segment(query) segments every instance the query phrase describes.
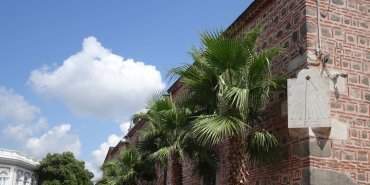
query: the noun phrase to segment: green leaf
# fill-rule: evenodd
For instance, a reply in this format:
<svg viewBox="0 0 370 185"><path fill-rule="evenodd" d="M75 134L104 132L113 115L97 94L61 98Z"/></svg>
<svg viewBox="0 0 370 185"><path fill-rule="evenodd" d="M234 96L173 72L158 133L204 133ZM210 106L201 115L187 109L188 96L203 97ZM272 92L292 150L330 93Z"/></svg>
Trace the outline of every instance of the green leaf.
<svg viewBox="0 0 370 185"><path fill-rule="evenodd" d="M213 146L228 138L238 135L241 135L244 131L245 133L246 125L239 117L230 115L212 115L208 116L199 116L194 122L193 130L194 134L198 141L204 145Z"/></svg>
<svg viewBox="0 0 370 185"><path fill-rule="evenodd" d="M247 137L247 146L246 150L249 155L249 161L253 164L257 166L264 166L275 163L276 162L280 160L280 147L278 142L276 138L271 134L266 131L262 130L263 131L258 131L250 133Z"/></svg>

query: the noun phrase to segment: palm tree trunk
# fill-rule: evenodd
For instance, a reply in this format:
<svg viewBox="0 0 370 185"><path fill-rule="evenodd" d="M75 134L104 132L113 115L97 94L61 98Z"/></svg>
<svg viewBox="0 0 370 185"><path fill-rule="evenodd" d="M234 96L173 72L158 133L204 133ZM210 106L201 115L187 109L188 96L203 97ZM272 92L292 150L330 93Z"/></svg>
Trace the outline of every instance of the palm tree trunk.
<svg viewBox="0 0 370 185"><path fill-rule="evenodd" d="M171 158L172 162L172 169L171 177L172 175L171 181L171 185L182 185L182 161L180 156L179 153L175 152L177 153L172 154Z"/></svg>
<svg viewBox="0 0 370 185"><path fill-rule="evenodd" d="M243 136L235 136L231 138L230 137L229 143L230 141L230 146L228 158L230 165L228 176L228 179L229 185L246 185L247 183L247 177L245 151L245 145L244 141Z"/></svg>
<svg viewBox="0 0 370 185"><path fill-rule="evenodd" d="M165 168L164 172L164 176L163 185L167 185L167 168Z"/></svg>

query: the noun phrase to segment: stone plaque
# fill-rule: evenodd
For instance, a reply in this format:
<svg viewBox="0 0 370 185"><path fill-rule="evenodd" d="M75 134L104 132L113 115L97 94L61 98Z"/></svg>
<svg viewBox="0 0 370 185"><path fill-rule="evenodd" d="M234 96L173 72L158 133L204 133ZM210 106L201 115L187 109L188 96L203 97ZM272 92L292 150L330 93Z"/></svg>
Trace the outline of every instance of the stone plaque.
<svg viewBox="0 0 370 185"><path fill-rule="evenodd" d="M329 95L330 79L328 78L321 77L317 71L313 69L302 69L298 74L297 79L288 79L288 128L294 128L317 127L331 127L330 113L331 113L330 97Z"/></svg>

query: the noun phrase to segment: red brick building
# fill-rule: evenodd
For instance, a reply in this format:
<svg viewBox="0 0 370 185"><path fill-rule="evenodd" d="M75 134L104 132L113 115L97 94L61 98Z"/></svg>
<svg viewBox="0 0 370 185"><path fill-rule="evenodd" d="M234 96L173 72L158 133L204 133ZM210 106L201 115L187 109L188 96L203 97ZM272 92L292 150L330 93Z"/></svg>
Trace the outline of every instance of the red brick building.
<svg viewBox="0 0 370 185"><path fill-rule="evenodd" d="M117 159L120 153L125 149L130 146L136 145L137 144L139 140L139 136L138 131L145 129L145 127L148 125L144 122L139 120L133 120L132 125L131 124L128 132L125 137L116 144L116 146L112 147L109 148L105 158L104 162L114 159Z"/></svg>
<svg viewBox="0 0 370 185"><path fill-rule="evenodd" d="M112 147L109 148L105 158L104 162L114 159L117 159L121 151L128 147L129 143L130 142L128 142L124 139L118 142L116 146Z"/></svg>
<svg viewBox="0 0 370 185"><path fill-rule="evenodd" d="M264 121L261 127L271 132L279 139L283 152L283 160L278 164L262 169L249 168L249 184L261 185L280 184L304 185L317 184L323 185L334 184L340 185L355 184L370 184L370 73L370 0L255 0L235 21L229 28L236 29L236 34L246 31L255 26L257 22L263 22L264 32L259 42L262 47L271 47L279 45L285 48L285 53L272 62L271 71L275 74L279 74L292 78L296 78L299 71L308 67L317 70L323 78L332 77L330 81L330 107L331 127L317 128L288 128L288 105L286 92L272 94L264 112ZM227 158L228 145L226 140L219 148L220 161L217 176L217 184L222 185L227 184L226 174L228 167ZM185 160L183 166L183 185L195 185L200 184L199 176L193 175L191 162ZM175 96L183 90L177 81L168 91ZM132 129L132 133L144 126L139 124ZM135 137L131 132L130 138ZM322 62L326 63L325 68Z"/></svg>

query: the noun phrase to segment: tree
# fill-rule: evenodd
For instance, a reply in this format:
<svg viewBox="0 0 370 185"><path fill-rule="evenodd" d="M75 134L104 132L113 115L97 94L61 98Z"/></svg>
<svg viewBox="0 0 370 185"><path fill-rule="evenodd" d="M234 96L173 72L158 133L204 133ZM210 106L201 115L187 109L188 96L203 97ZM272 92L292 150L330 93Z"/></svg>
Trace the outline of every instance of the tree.
<svg viewBox="0 0 370 185"><path fill-rule="evenodd" d="M135 147L129 147L131 148L124 149L121 153L118 159L112 160L107 162L103 164L102 169L104 175L102 179L96 184L103 185L152 185L155 178L155 172L154 165L149 162L150 161L145 160L139 152Z"/></svg>
<svg viewBox="0 0 370 185"><path fill-rule="evenodd" d="M85 165L83 161L76 160L72 152L64 152L63 153L49 154L44 158L40 162L40 163L37 167L36 171L39 176L39 181L41 185L62 185L66 184L71 185L91 185L94 183L90 180L93 178L93 173L92 173L85 169Z"/></svg>
<svg viewBox="0 0 370 185"><path fill-rule="evenodd" d="M172 161L171 166L172 172L171 177L172 181L171 184L182 185L182 162L183 148L182 139L185 135L185 127L187 123L187 119L190 112L186 109L178 109L170 96L162 96L162 92L152 97L152 99L148 102L148 110L146 113L134 115L135 117L147 122L149 125L148 129L141 132L142 140L143 140L141 148L149 152L148 157L154 161L162 165L162 167L167 168L165 165L170 157ZM150 150L142 146L150 146L151 144Z"/></svg>
<svg viewBox="0 0 370 185"><path fill-rule="evenodd" d="M163 169L167 170L167 163L170 158L171 172L171 184L182 185L182 162L185 156L187 156L194 160L195 164L200 167L197 172L202 176L205 181L212 181L212 173L215 172L215 159L211 154L212 152L206 148L202 148L190 137L189 130L190 120L192 113L189 109L177 106L170 95L164 95L160 94L154 96L148 103L148 111L145 113L137 114L135 117L147 122L149 125L147 129L141 132L142 141L139 145L140 150L151 159L161 165Z"/></svg>
<svg viewBox="0 0 370 185"><path fill-rule="evenodd" d="M261 33L261 26L259 25L248 34L241 34L237 36L230 35L230 32L209 32L201 35L202 47L196 49L191 53L194 61L193 65L185 65L171 70L171 73L180 77L180 82L184 85L187 92L182 94L180 102L184 106L195 111L197 118L193 120L192 126L194 135L203 146L211 147L217 145L226 140L229 142L229 150L228 159L230 167L228 174L229 184L235 185L240 184L247 184L246 160L248 155L249 163L257 165L262 165L269 164L278 158L279 145L275 137L266 131L262 130L256 131L253 129L247 130L260 123L260 112L268 98L270 91L278 89L283 84L281 78L272 75L269 70L269 61L271 60L281 52L281 48L270 48L266 49L258 48L256 42ZM246 137L245 133L249 133Z"/></svg>

